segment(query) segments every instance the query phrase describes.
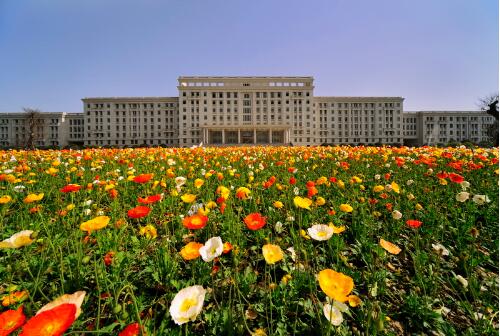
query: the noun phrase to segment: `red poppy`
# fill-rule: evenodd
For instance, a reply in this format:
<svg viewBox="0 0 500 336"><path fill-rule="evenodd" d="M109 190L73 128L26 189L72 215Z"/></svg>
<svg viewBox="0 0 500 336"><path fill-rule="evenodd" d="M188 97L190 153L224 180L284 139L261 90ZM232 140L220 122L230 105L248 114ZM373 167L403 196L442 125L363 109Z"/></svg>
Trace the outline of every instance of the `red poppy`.
<svg viewBox="0 0 500 336"><path fill-rule="evenodd" d="M334 177L330 177L329 180L330 182L335 183L337 182L337 179Z"/></svg>
<svg viewBox="0 0 500 336"><path fill-rule="evenodd" d="M0 336L6 336L18 328L24 323L26 318L23 312L23 306L21 306L16 310L8 310L0 314Z"/></svg>
<svg viewBox="0 0 500 336"><path fill-rule="evenodd" d="M407 219L406 223L409 227L414 228L419 228L422 224L422 222L418 220L410 220L412 219L408 220Z"/></svg>
<svg viewBox="0 0 500 336"><path fill-rule="evenodd" d="M263 217L261 214L257 213L251 213L244 218L244 221L248 229L253 230L257 230L263 227L266 223L266 217Z"/></svg>
<svg viewBox="0 0 500 336"><path fill-rule="evenodd" d="M112 264L113 258L115 254L115 252L111 251L107 253L106 254L103 258L104 262L106 266L110 266Z"/></svg>
<svg viewBox="0 0 500 336"><path fill-rule="evenodd" d="M296 184L296 179L293 177L292 177L289 179L289 183L292 185Z"/></svg>
<svg viewBox="0 0 500 336"><path fill-rule="evenodd" d="M147 198L138 197L138 202L142 204L151 204L159 201L162 199L162 195L160 194L156 194L158 195L154 195L146 197Z"/></svg>
<svg viewBox="0 0 500 336"><path fill-rule="evenodd" d="M139 325L136 321L135 323L130 324L121 331L118 336L134 336L139 335Z"/></svg>
<svg viewBox="0 0 500 336"><path fill-rule="evenodd" d="M444 179L448 177L450 175L446 172L441 172L435 175L437 176L437 177L441 179Z"/></svg>
<svg viewBox="0 0 500 336"><path fill-rule="evenodd" d="M149 207L145 206L138 206L134 208L129 210L127 213L130 218L141 218L147 216L151 210Z"/></svg>
<svg viewBox="0 0 500 336"><path fill-rule="evenodd" d="M75 192L80 190L81 188L81 186L77 184L69 184L60 189L61 192L66 193Z"/></svg>
<svg viewBox="0 0 500 336"><path fill-rule="evenodd" d="M392 203L386 203L385 206L388 211L392 211L393 206Z"/></svg>
<svg viewBox="0 0 500 336"><path fill-rule="evenodd" d="M207 220L208 222L208 218L209 217L198 214L194 214L196 215L185 217L183 220L183 226L189 229L194 229L192 230L200 229L206 226Z"/></svg>
<svg viewBox="0 0 500 336"><path fill-rule="evenodd" d="M456 183L460 183L464 181L464 178L460 175L455 173L451 173L450 172L449 177L451 181Z"/></svg>
<svg viewBox="0 0 500 336"><path fill-rule="evenodd" d="M225 242L223 245L223 254L227 254L228 253L233 249L233 245L229 242Z"/></svg>
<svg viewBox="0 0 500 336"><path fill-rule="evenodd" d="M134 177L133 181L137 183L145 183L151 180L153 176L153 174L142 174L135 177Z"/></svg>
<svg viewBox="0 0 500 336"><path fill-rule="evenodd" d="M307 189L308 191L308 195L306 195L310 198L318 193L318 191L316 187L314 186L310 187L308 187Z"/></svg>
<svg viewBox="0 0 500 336"><path fill-rule="evenodd" d="M28 336L32 335L45 336L61 336L71 325L74 322L77 309L75 304L66 304L68 303L59 305L52 309L44 311L31 318L23 327L20 336Z"/></svg>
<svg viewBox="0 0 500 336"><path fill-rule="evenodd" d="M309 181L306 183L306 187L308 188L315 187L315 183L313 181Z"/></svg>
<svg viewBox="0 0 500 336"><path fill-rule="evenodd" d="M226 206L226 203L223 203L221 204L219 209L220 209L221 214L224 214Z"/></svg>

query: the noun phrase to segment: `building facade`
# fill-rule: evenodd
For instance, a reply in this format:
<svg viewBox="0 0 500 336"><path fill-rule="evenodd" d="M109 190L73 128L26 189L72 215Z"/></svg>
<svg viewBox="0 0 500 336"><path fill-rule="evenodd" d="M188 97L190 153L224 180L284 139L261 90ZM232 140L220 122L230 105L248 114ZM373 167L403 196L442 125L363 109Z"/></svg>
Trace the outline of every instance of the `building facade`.
<svg viewBox="0 0 500 336"><path fill-rule="evenodd" d="M477 111L430 111L404 112L402 97L364 97L314 96L314 77L206 77L182 76L178 78L178 97L107 97L83 98L83 113L41 113L37 115L35 144L40 147L65 147L74 145L123 147L134 146L155 146L188 147L200 144L216 146L225 145L291 145L310 146L326 144L337 145L433 145L467 141L478 143L488 140L487 128L494 122L494 118L485 113ZM2 113L0 117L0 147L26 147L26 137L34 127L25 113Z"/></svg>

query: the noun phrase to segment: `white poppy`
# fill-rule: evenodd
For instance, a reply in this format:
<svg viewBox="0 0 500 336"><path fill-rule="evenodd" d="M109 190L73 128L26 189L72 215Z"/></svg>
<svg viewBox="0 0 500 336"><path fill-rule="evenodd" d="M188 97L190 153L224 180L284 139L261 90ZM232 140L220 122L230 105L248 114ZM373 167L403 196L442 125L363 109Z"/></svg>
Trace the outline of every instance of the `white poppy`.
<svg viewBox="0 0 500 336"><path fill-rule="evenodd" d="M222 254L223 250L223 243L221 238L219 237L212 237L206 242L204 246L202 246L199 250L199 252L202 258L205 262L209 262L211 261Z"/></svg>
<svg viewBox="0 0 500 336"><path fill-rule="evenodd" d="M435 244L432 244L433 249L439 253L440 255L444 256L448 256L450 253L448 249L446 247L439 243Z"/></svg>
<svg viewBox="0 0 500 336"><path fill-rule="evenodd" d="M169 311L172 318L176 324L180 325L190 321L194 321L201 311L203 306L205 297L206 291L202 286L197 285L193 286L187 287L178 292L175 296L171 304Z"/></svg>
<svg viewBox="0 0 500 336"><path fill-rule="evenodd" d="M322 241L330 239L334 232L333 228L327 225L323 224L317 224L307 229L308 234L311 238L315 240Z"/></svg>
<svg viewBox="0 0 500 336"><path fill-rule="evenodd" d="M464 182L463 180L460 184L463 190L465 190L470 187L470 183L469 182L464 180Z"/></svg>

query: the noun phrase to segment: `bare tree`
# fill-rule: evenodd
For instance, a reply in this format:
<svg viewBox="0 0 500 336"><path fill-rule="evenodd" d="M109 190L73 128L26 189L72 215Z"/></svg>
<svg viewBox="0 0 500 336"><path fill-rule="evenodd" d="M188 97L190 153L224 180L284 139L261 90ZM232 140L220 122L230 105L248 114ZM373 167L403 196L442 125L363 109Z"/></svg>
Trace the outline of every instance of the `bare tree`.
<svg viewBox="0 0 500 336"><path fill-rule="evenodd" d="M44 120L41 114L41 111L37 109L27 108L23 108L24 116L23 118L24 122L24 131L20 133L20 145L25 148L30 149L35 149L37 141L41 140L44 136L43 132Z"/></svg>
<svg viewBox="0 0 500 336"><path fill-rule="evenodd" d="M497 92L497 94L493 94L480 99L479 103L481 110L485 112L494 117L494 122L488 126L488 130L487 131L490 138L494 146L499 146L499 112L498 108L499 96Z"/></svg>

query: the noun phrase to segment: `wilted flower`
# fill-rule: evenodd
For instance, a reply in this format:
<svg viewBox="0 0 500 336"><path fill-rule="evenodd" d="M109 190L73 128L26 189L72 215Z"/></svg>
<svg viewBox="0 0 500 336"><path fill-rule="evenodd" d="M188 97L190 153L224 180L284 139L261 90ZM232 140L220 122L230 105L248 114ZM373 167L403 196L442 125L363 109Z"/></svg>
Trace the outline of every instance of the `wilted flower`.
<svg viewBox="0 0 500 336"><path fill-rule="evenodd" d="M2 306L6 307L7 306L15 304L19 302L21 302L28 298L29 294L29 292L25 290L23 291L16 291L9 293L6 295L2 297Z"/></svg>
<svg viewBox="0 0 500 336"><path fill-rule="evenodd" d="M477 205L482 205L490 202L490 199L485 195L474 195L472 199L474 203L479 204Z"/></svg>
<svg viewBox="0 0 500 336"><path fill-rule="evenodd" d="M444 256L448 256L450 253L448 249L443 245L439 243L435 243L437 244L432 244L433 249L439 253L440 255Z"/></svg>
<svg viewBox="0 0 500 336"><path fill-rule="evenodd" d="M194 321L202 309L206 292L206 290L201 286L197 285L185 288L179 291L175 296L171 304L169 311L173 319L176 324L181 325L185 323L190 321Z"/></svg>
<svg viewBox="0 0 500 336"><path fill-rule="evenodd" d="M461 284L464 288L467 288L468 286L468 282L465 278L460 275L456 275L455 277Z"/></svg>
<svg viewBox="0 0 500 336"><path fill-rule="evenodd" d="M222 240L220 237L212 237L206 242L204 246L202 246L199 250L199 252L202 258L205 262L209 262L218 257L222 254L224 247Z"/></svg>
<svg viewBox="0 0 500 336"><path fill-rule="evenodd" d="M307 229L307 231L310 237L315 240L322 241L330 239L334 232L334 229L328 225L321 224L317 224Z"/></svg>
<svg viewBox="0 0 500 336"><path fill-rule="evenodd" d="M398 220L402 218L402 213L400 211L396 210L394 210L393 212L392 210L392 215L393 219L394 219Z"/></svg>
<svg viewBox="0 0 500 336"><path fill-rule="evenodd" d="M262 252L265 260L267 264L274 264L279 261L283 259L284 255L282 250L281 250L280 246L272 244L267 244L262 247Z"/></svg>
<svg viewBox="0 0 500 336"><path fill-rule="evenodd" d="M17 248L29 245L34 241L32 237L33 231L31 230L23 230L13 235L9 238L0 242L0 248Z"/></svg>
<svg viewBox="0 0 500 336"><path fill-rule="evenodd" d="M459 193L456 196L456 200L460 202L464 202L468 200L470 195L468 192L463 191Z"/></svg>
<svg viewBox="0 0 500 336"><path fill-rule="evenodd" d="M392 254L396 255L400 253L401 252L401 248L394 244L381 238L379 242L379 245L387 251Z"/></svg>
<svg viewBox="0 0 500 336"><path fill-rule="evenodd" d="M155 227L153 225L149 224L145 226L141 226L139 232L140 235L144 236L149 239L153 239L157 237L157 231Z"/></svg>

